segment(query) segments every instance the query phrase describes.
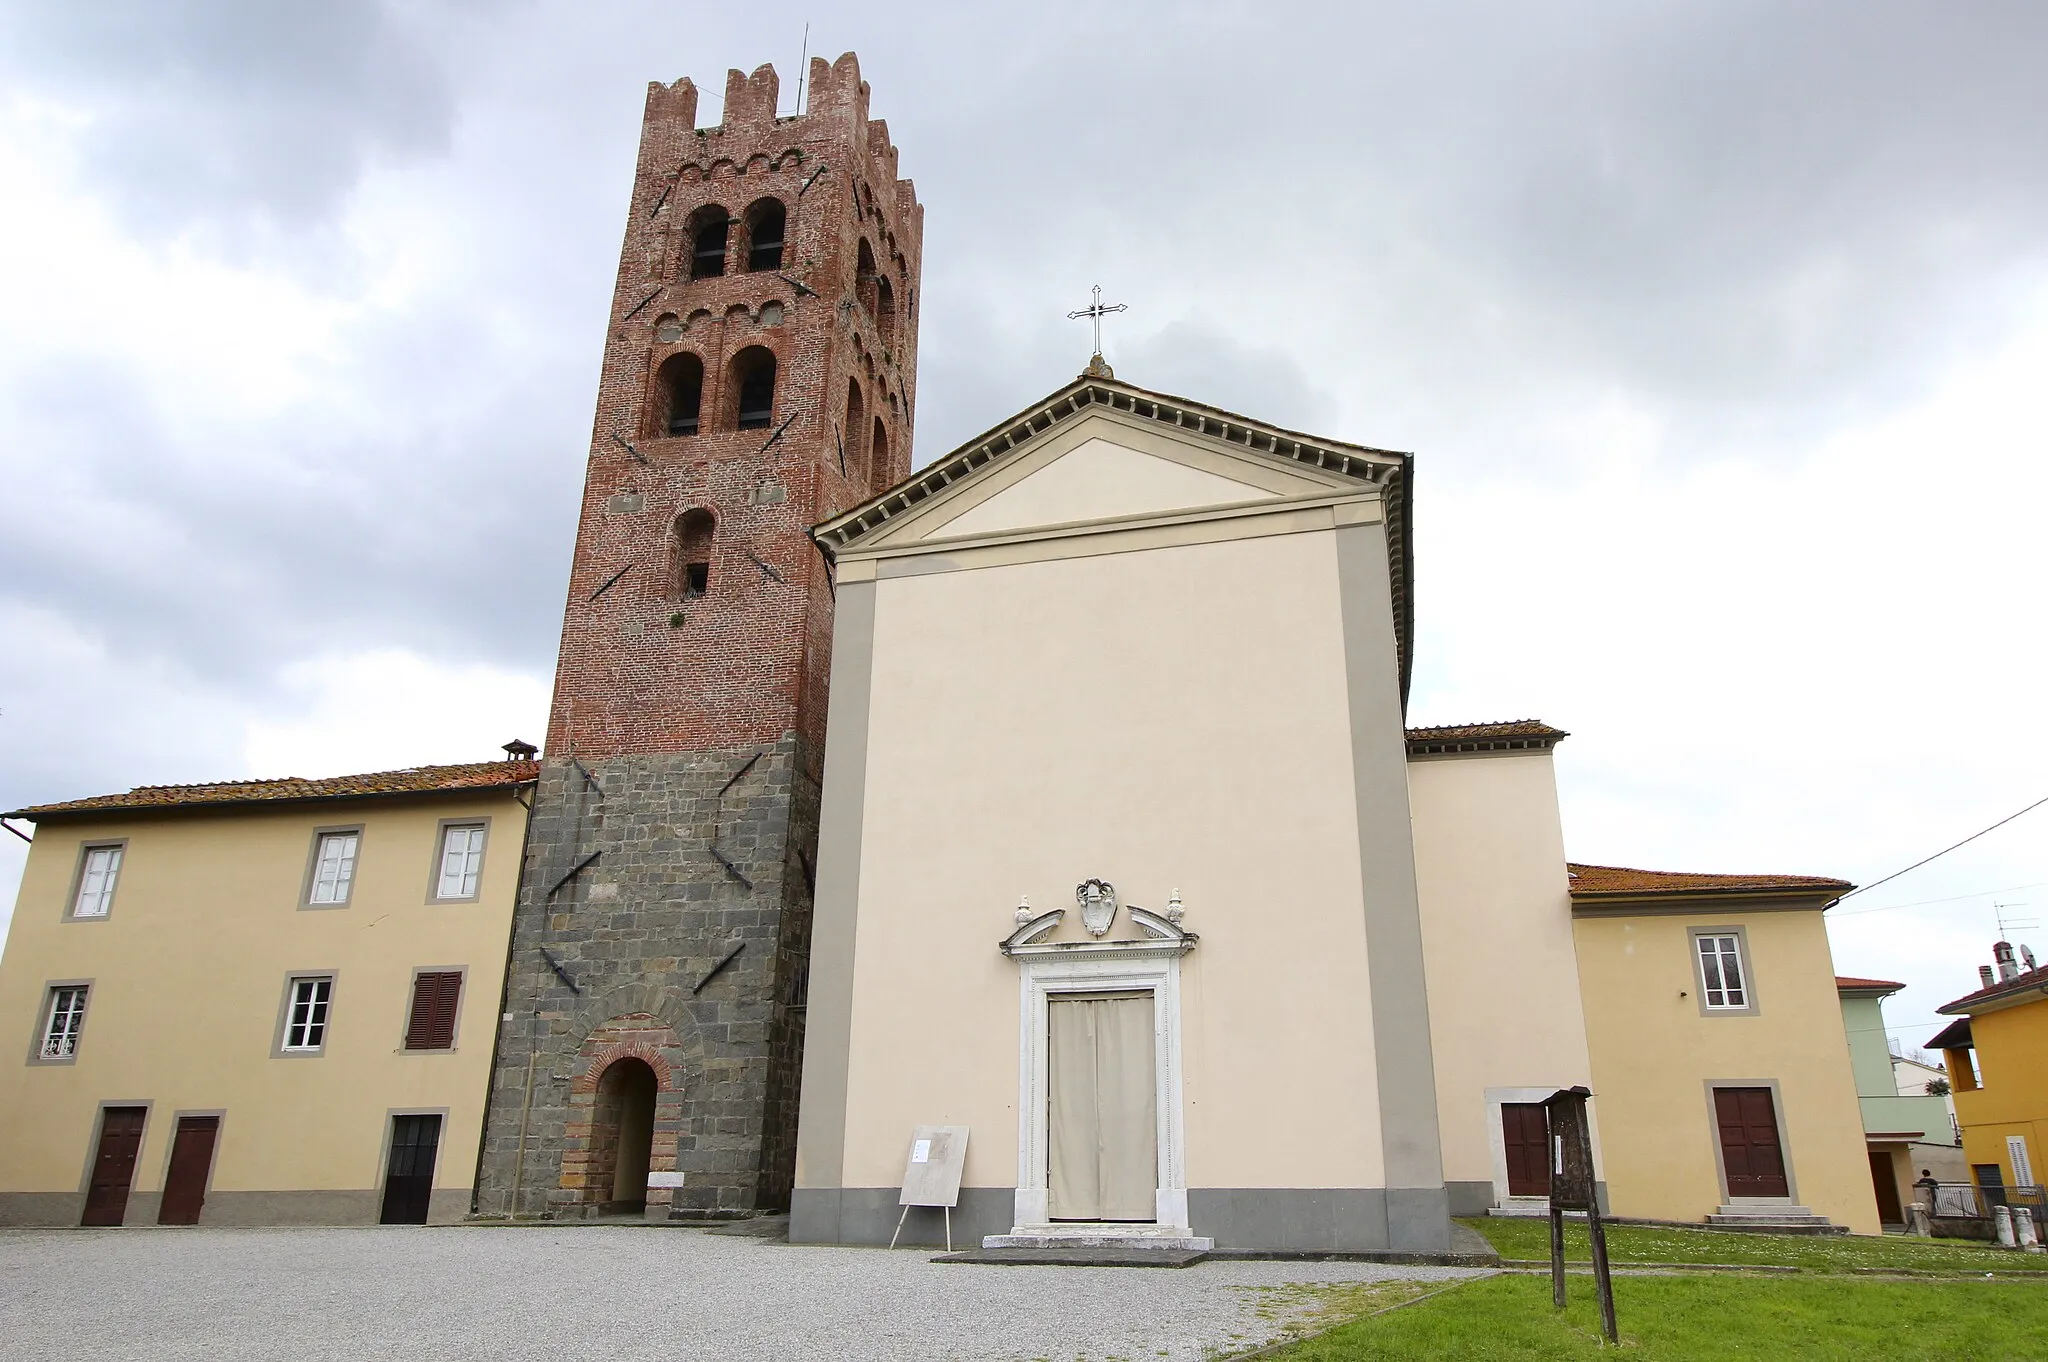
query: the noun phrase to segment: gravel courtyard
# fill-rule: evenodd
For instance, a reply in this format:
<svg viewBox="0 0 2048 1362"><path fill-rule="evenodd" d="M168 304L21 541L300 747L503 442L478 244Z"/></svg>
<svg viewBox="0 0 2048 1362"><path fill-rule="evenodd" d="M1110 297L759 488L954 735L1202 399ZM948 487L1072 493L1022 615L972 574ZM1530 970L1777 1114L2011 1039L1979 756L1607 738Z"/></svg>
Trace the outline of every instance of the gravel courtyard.
<svg viewBox="0 0 2048 1362"><path fill-rule="evenodd" d="M1211 1262L1180 1270L968 1266L930 1263L927 1252L807 1247L685 1229L609 1227L224 1230L0 1231L0 1354L14 1362L32 1359L415 1359L618 1359L1024 1359L1203 1359L1250 1349L1277 1336L1292 1311L1308 1307L1307 1293L1261 1290L1293 1284L1460 1278L1471 1270L1346 1263Z"/></svg>

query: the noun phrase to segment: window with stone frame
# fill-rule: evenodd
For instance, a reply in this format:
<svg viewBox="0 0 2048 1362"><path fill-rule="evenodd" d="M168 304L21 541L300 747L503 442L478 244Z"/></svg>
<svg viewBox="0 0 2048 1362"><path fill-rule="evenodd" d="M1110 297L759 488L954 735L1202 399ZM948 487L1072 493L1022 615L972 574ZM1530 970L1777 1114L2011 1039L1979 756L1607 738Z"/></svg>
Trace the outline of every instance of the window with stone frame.
<svg viewBox="0 0 2048 1362"><path fill-rule="evenodd" d="M119 845L88 846L84 849L77 892L73 902L71 915L75 918L97 918L108 916L125 848Z"/></svg>
<svg viewBox="0 0 2048 1362"><path fill-rule="evenodd" d="M320 1053L324 1048L333 991L333 975L310 975L294 977L290 980L284 1031L279 1048L285 1053L306 1054Z"/></svg>
<svg viewBox="0 0 2048 1362"><path fill-rule="evenodd" d="M82 1030L89 990L87 985L66 985L52 987L49 992L39 1050L39 1057L46 1060L71 1059L75 1056Z"/></svg>

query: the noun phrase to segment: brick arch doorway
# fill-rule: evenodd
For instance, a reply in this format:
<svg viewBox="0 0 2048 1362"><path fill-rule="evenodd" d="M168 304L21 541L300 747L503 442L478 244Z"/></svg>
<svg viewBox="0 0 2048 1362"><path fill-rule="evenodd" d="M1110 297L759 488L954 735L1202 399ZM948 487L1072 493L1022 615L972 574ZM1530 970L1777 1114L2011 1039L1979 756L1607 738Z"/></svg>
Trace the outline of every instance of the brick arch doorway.
<svg viewBox="0 0 2048 1362"><path fill-rule="evenodd" d="M550 1199L556 1218L583 1219L629 1209L638 1201L646 1215L667 1219L679 1198L678 1147L687 1137L681 1090L688 1057L683 1041L669 1024L647 1012L616 1015L593 1030L580 1048L563 1139L559 1189ZM631 1141L622 1152L621 1141L630 1131Z"/></svg>
<svg viewBox="0 0 2048 1362"><path fill-rule="evenodd" d="M610 1064L599 1077L592 1121L590 1182L603 1214L643 1215L646 1207L658 1084L654 1069L644 1060L624 1056Z"/></svg>

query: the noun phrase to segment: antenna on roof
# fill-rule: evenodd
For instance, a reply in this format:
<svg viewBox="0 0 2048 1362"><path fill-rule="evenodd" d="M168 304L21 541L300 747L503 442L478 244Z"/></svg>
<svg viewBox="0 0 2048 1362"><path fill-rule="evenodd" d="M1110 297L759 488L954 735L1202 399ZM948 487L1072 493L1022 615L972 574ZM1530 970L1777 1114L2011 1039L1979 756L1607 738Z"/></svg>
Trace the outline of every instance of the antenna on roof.
<svg viewBox="0 0 2048 1362"><path fill-rule="evenodd" d="M2035 928L2040 925L2039 919L2022 917L2012 915L2007 911L2024 908L2030 905L2023 903L2014 904L1994 902L1992 906L1997 924L1999 939L2009 939L2015 929Z"/></svg>
<svg viewBox="0 0 2048 1362"><path fill-rule="evenodd" d="M807 20L804 27L802 53L797 71L797 93L792 116L801 115L807 91L808 35L809 24Z"/></svg>

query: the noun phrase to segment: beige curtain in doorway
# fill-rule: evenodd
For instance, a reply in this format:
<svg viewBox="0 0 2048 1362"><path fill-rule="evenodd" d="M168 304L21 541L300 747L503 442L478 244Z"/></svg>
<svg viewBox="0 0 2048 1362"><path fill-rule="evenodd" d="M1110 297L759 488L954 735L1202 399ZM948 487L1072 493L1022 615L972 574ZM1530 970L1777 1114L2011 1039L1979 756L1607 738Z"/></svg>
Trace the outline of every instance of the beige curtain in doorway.
<svg viewBox="0 0 2048 1362"><path fill-rule="evenodd" d="M1049 1000L1048 1184L1050 1218L1057 1220L1155 1221L1157 1176L1154 997L1146 992L1055 996Z"/></svg>

